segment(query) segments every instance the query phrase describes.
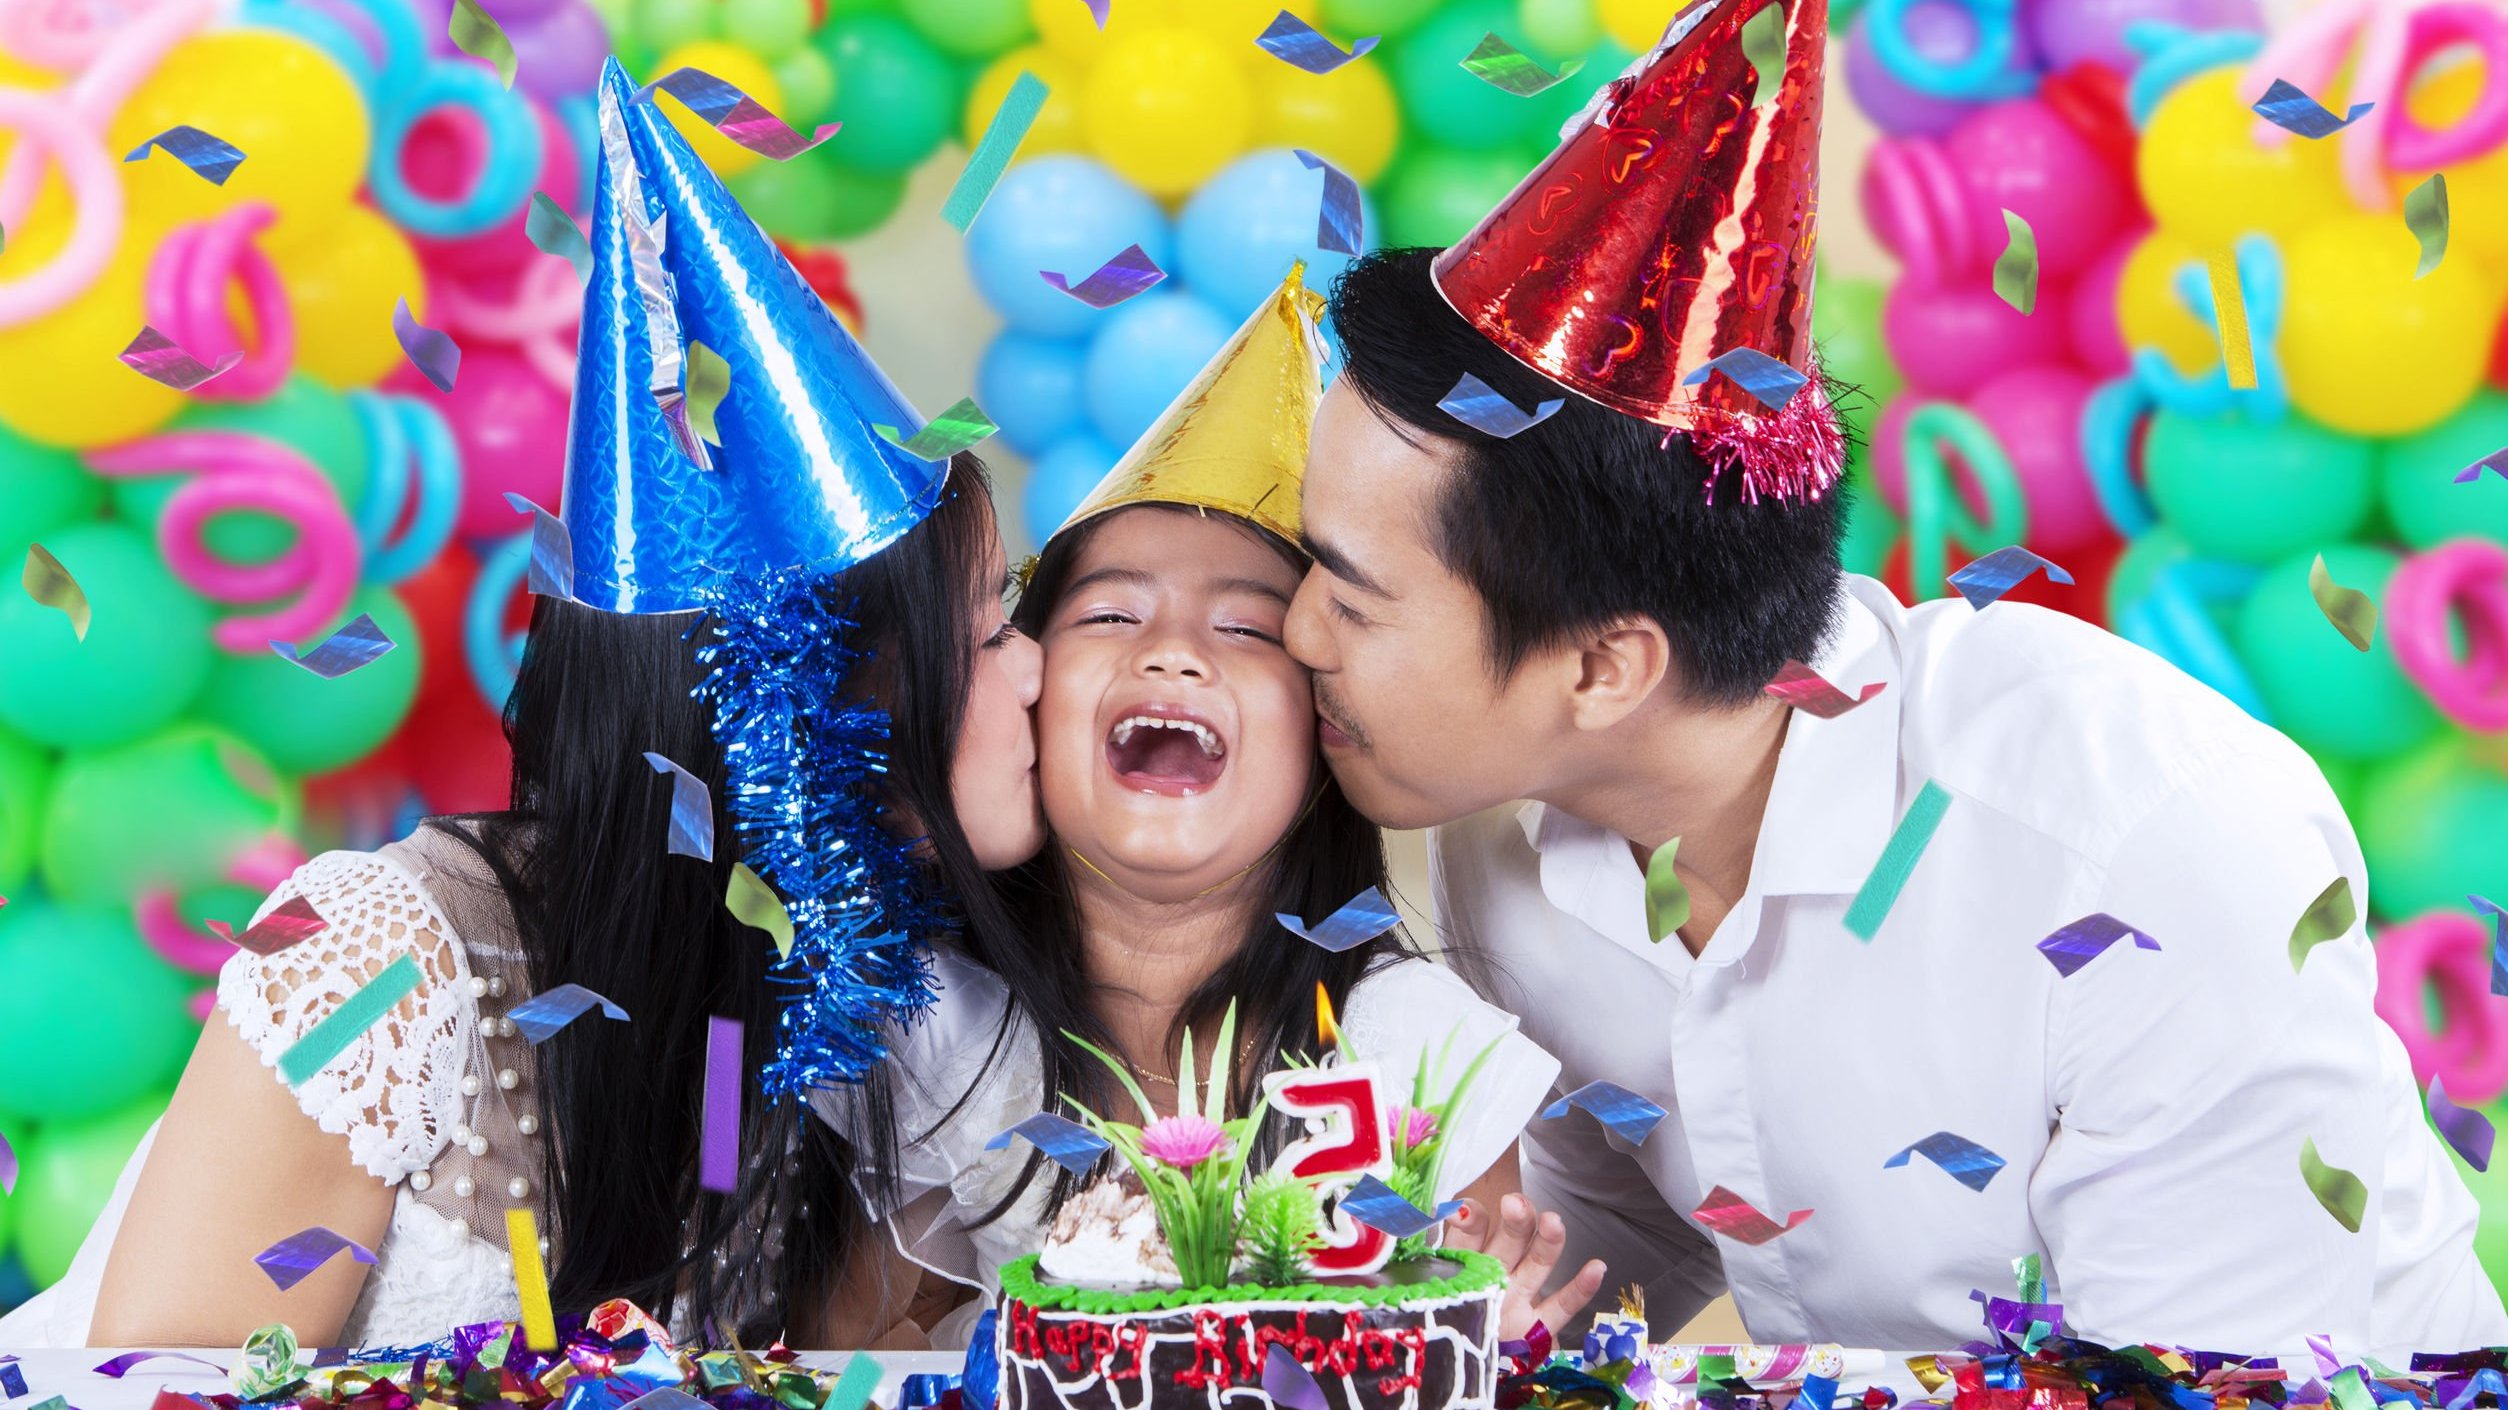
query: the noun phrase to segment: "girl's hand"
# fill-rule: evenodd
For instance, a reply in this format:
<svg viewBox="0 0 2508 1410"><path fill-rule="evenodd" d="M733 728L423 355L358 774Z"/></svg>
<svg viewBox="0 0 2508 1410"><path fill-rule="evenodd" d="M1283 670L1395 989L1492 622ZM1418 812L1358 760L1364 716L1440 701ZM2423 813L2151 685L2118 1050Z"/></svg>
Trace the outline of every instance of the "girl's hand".
<svg viewBox="0 0 2508 1410"><path fill-rule="evenodd" d="M1565 1228L1557 1213L1540 1213L1521 1193L1507 1193L1498 1202L1498 1215L1493 1219L1479 1200L1470 1198L1446 1224L1448 1246L1471 1249L1498 1258L1510 1271L1498 1332L1500 1341L1522 1339L1537 1321L1564 1339L1569 1321L1579 1316L1600 1290L1607 1271L1601 1260L1591 1260L1547 1298L1543 1296L1565 1248Z"/></svg>

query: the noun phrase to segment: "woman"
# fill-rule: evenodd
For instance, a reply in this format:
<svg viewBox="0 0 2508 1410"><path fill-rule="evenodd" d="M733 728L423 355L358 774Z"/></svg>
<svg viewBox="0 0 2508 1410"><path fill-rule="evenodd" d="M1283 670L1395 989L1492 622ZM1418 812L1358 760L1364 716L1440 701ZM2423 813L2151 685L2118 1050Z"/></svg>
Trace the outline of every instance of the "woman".
<svg viewBox="0 0 2508 1410"><path fill-rule="evenodd" d="M144 1142L64 1283L0 1326L0 1344L237 1345L255 1326L285 1320L307 1344L431 1341L463 1322L518 1315L508 1211L527 1211L547 1253L551 1302L560 1314L630 1297L686 1335L865 1345L887 1325L844 1279L864 1229L844 1174L895 1159L879 1131L852 1153L775 1092L861 1072L878 1053L869 1019L912 1008L919 972L908 943L864 939L924 917L998 929L981 871L1023 861L1040 842L1026 710L1036 694L1037 652L1002 621L1004 560L980 463L928 466L869 432L913 414L613 63L602 83L603 168L563 530L536 541L532 633L505 717L516 768L507 812L429 823L381 852L317 857L262 908L305 901L327 927L268 955L241 949L220 974L218 1005L160 1127ZM734 368L711 449L688 442L653 398L654 358L681 346L681 320ZM725 1017L742 1024L737 1179L709 1181L702 1119L711 1027ZM351 993L414 962L415 990L324 1062L301 1048ZM283 1291L255 1255L315 1227L373 1250L373 1267L340 1255ZM743 859L792 901L788 959L725 908ZM513 1006L564 983L594 991L629 1021L588 1013L536 1045L519 1033ZM674 308L643 305L632 260L653 258L646 192L666 209ZM821 1004L861 956L894 979L893 1002L842 1014ZM875 884L801 903L807 878L842 840ZM655 756L704 784L709 807L676 813ZM867 664L811 681L775 674L819 652L848 663L867 650ZM747 368L810 373L762 398ZM761 788L759 756L777 756L785 789ZM706 811L716 846L687 837ZM884 732L877 754L839 746ZM776 629L818 638L791 650Z"/></svg>

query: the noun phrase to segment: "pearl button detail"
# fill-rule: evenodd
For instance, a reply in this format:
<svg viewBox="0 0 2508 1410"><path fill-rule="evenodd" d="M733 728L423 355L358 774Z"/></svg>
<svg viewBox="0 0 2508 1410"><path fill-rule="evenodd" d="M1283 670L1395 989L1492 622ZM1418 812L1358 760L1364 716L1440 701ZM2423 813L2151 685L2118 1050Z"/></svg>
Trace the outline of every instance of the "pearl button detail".
<svg viewBox="0 0 2508 1410"><path fill-rule="evenodd" d="M432 1188L432 1174L425 1170L419 1170L409 1175L409 1184L413 1191L424 1193Z"/></svg>
<svg viewBox="0 0 2508 1410"><path fill-rule="evenodd" d="M474 1179L467 1175L456 1177L453 1186L453 1191L456 1197L467 1199L475 1195L476 1187Z"/></svg>
<svg viewBox="0 0 2508 1410"><path fill-rule="evenodd" d="M503 1090L512 1091L519 1085L519 1075L515 1069L509 1068L499 1069L496 1078L498 1087Z"/></svg>
<svg viewBox="0 0 2508 1410"><path fill-rule="evenodd" d="M482 977L474 976L469 980L470 992L475 997L485 997L489 991L489 985L488 980Z"/></svg>
<svg viewBox="0 0 2508 1410"><path fill-rule="evenodd" d="M480 1094L482 1088L478 1078L474 1075L465 1075L462 1079L460 1085L462 1093L466 1096L476 1096Z"/></svg>
<svg viewBox="0 0 2508 1410"><path fill-rule="evenodd" d="M500 976L496 976L489 979L487 992L490 997L503 998L508 990L507 982Z"/></svg>
<svg viewBox="0 0 2508 1410"><path fill-rule="evenodd" d="M536 1115L529 1113L523 1113L516 1118L516 1125L519 1132L525 1136L532 1136L537 1134L539 1129L539 1123Z"/></svg>
<svg viewBox="0 0 2508 1410"><path fill-rule="evenodd" d="M528 1198L530 1191L530 1183L525 1177L516 1177L508 1183L508 1194L512 1199L521 1200Z"/></svg>
<svg viewBox="0 0 2508 1410"><path fill-rule="evenodd" d="M475 1158L482 1158L486 1156L489 1148L488 1142L484 1136L473 1134L468 1143L468 1148L471 1155Z"/></svg>
<svg viewBox="0 0 2508 1410"><path fill-rule="evenodd" d="M465 1123L458 1123L452 1128L451 1137L454 1144L467 1146L473 1134L471 1128Z"/></svg>
<svg viewBox="0 0 2508 1410"><path fill-rule="evenodd" d="M452 1230L457 1238L467 1238L470 1233L470 1227L466 1219L460 1217L456 1217L450 1221Z"/></svg>

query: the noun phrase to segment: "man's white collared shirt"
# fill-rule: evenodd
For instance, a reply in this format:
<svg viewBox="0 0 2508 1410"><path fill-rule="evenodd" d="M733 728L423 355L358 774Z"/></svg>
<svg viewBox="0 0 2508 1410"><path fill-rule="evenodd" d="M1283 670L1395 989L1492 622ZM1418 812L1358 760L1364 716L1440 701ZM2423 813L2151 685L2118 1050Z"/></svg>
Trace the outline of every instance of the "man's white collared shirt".
<svg viewBox="0 0 2508 1410"><path fill-rule="evenodd" d="M2402 1045L2372 1010L2376 966L2363 925L2290 963L2292 928L2328 883L2345 876L2364 916L2369 883L2351 826L2305 752L2154 656L2078 620L2019 604L1902 606L1874 580L1850 576L1840 618L1813 667L1849 694L1883 681L1879 695L1833 720L1797 712L1789 723L1746 890L1699 954L1648 938L1642 872L1628 841L1539 802L1493 810L1439 830L1430 843L1439 926L1449 961L1562 1063L1558 1092L1608 1079L1670 1112L1638 1148L1579 1113L1533 1124L1524 1140L1526 1191L1570 1222L1572 1258L1605 1257L1609 1289L1639 1282L1664 1333L1728 1287L1753 1337L1896 1348L1953 1347L1982 1331L1971 1289L2013 1297L2013 1258L2037 1252L2072 1333L2113 1344L2149 1340L2230 1351L2300 1350L2311 1332L2349 1349L2440 1349L2508 1342L2508 1315L2472 1253L2477 1206L2428 1127ZM1951 801L1871 941L1843 922L1903 815L1929 780ZM2124 939L2065 978L2036 942L2092 912L2108 914L2157 940L2156 952ZM1884 1162L1937 1131L1977 1143L2006 1162L1980 1193L1920 1155L1895 1169ZM1757 1246L1713 1234L1691 1215L1718 1185L1796 1229ZM2328 1214L2300 1172L2308 1140L2326 1164L2358 1175L2369 1195L2357 1234Z"/></svg>

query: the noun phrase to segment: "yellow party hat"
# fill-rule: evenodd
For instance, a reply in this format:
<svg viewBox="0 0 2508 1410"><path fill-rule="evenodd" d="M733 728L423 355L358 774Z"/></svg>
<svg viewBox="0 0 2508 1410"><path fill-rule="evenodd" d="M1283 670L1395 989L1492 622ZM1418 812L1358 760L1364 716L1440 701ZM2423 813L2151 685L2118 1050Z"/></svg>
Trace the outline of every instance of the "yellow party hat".
<svg viewBox="0 0 2508 1410"><path fill-rule="evenodd" d="M1057 533L1115 509L1140 504L1180 505L1222 512L1248 520L1295 545L1301 537L1300 492L1311 424L1321 393L1321 336L1315 322L1325 300L1304 286L1302 262L1281 283L1067 519Z"/></svg>

